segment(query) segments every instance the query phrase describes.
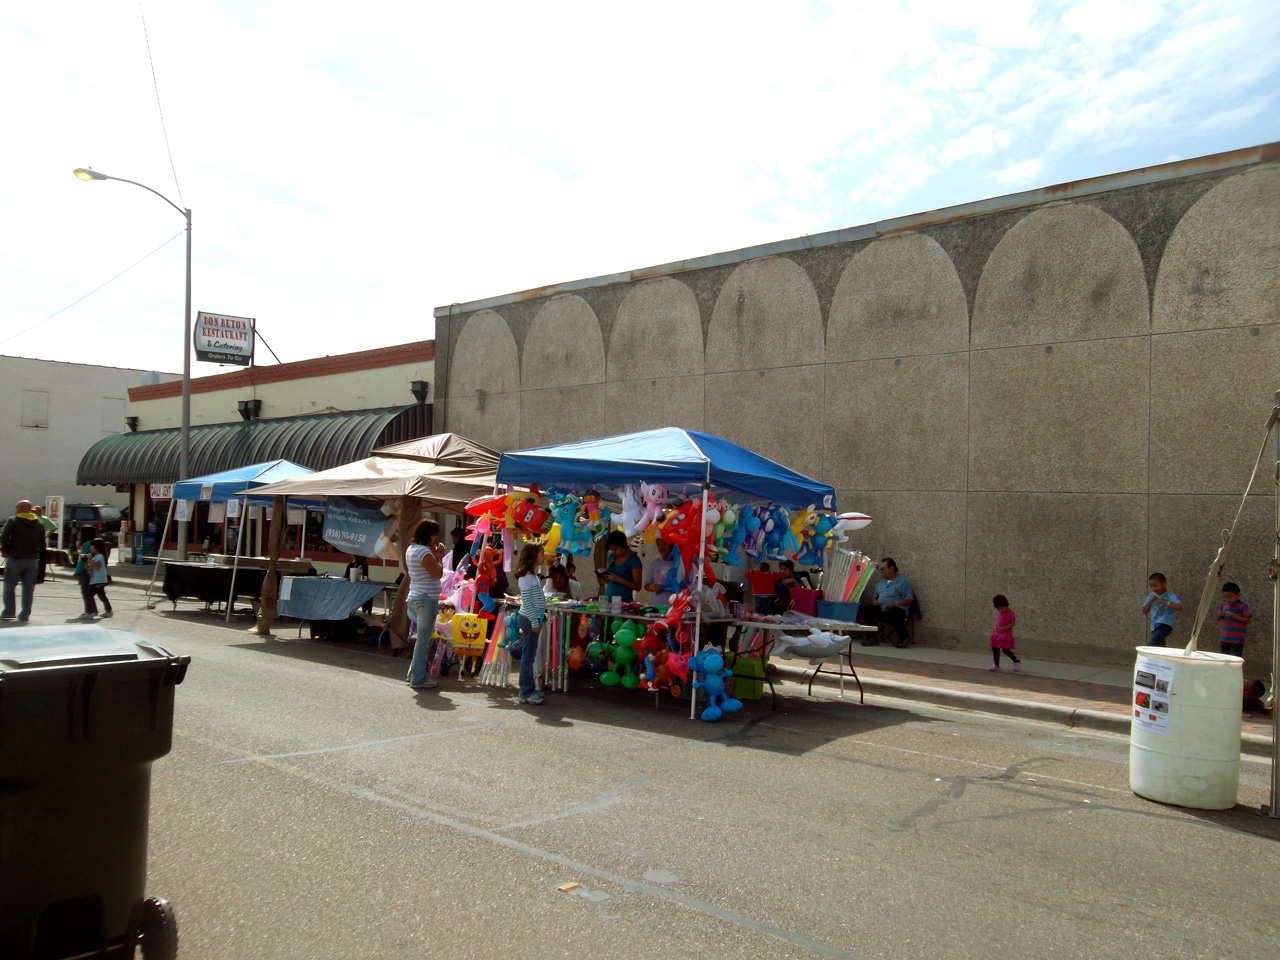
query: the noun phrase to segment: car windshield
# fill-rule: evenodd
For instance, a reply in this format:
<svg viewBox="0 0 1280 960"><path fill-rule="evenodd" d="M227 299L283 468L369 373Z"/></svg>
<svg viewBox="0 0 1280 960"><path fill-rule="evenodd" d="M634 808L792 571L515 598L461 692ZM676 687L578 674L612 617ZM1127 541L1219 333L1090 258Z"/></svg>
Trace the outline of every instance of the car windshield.
<svg viewBox="0 0 1280 960"><path fill-rule="evenodd" d="M105 506L100 509L100 519L104 522L115 522L122 519L122 514L120 510L113 507Z"/></svg>

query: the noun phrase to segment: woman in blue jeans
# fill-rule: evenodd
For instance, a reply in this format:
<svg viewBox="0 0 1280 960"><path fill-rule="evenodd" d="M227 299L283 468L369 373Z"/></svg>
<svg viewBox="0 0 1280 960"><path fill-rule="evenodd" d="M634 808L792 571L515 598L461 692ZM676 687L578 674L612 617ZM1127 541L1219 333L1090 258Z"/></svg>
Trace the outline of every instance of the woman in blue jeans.
<svg viewBox="0 0 1280 960"><path fill-rule="evenodd" d="M540 582L535 572L543 557L541 544L525 544L521 550L516 571L517 583L521 599L518 619L520 640L520 686L518 702L537 706L543 703L543 696L536 688L534 670L538 647L538 636L545 613L545 596Z"/></svg>
<svg viewBox="0 0 1280 960"><path fill-rule="evenodd" d="M431 689L438 686L438 682L430 677L428 662L440 595L442 570L440 559L443 549L439 541L439 525L431 520L422 520L415 529L412 542L405 551L405 560L410 582L407 606L409 616L417 626L417 634L407 680L414 690Z"/></svg>

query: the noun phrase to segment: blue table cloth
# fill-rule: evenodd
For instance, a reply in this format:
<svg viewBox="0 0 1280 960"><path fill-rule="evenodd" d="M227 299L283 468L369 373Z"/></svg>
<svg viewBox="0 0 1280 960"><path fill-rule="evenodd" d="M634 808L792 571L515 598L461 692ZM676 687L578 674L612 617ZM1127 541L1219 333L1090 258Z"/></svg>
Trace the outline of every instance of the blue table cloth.
<svg viewBox="0 0 1280 960"><path fill-rule="evenodd" d="M277 605L277 615L304 620L343 620L363 604L381 592L385 584L373 581L362 581L352 582L347 580L317 577L288 577L281 580L281 594L288 593L289 599L280 599Z"/></svg>

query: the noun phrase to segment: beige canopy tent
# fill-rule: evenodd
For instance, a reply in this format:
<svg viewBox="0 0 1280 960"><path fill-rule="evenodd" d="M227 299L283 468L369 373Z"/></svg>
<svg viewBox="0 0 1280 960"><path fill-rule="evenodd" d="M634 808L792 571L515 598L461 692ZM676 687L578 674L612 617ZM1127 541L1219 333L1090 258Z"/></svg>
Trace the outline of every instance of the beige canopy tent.
<svg viewBox="0 0 1280 960"><path fill-rule="evenodd" d="M283 512L286 497L321 501L331 496L400 500L398 542L409 543L414 525L424 513L463 514L466 503L479 497L495 493L496 471L500 456L496 451L450 432L380 448L367 458L293 480L264 485L253 490L254 497L274 496L277 511ZM405 576L392 606L390 630L393 647L397 652L408 649L408 624L404 606L409 579ZM275 615L277 581L271 572L266 576L256 629L258 633L268 634ZM284 525L273 525L269 548L270 570L279 554Z"/></svg>
<svg viewBox="0 0 1280 960"><path fill-rule="evenodd" d="M303 477L262 486L253 491L255 496L281 496L319 500L334 496L386 499L412 497L421 501L415 514L423 512L462 514L465 503L494 492L499 453L451 432L376 449L370 457Z"/></svg>

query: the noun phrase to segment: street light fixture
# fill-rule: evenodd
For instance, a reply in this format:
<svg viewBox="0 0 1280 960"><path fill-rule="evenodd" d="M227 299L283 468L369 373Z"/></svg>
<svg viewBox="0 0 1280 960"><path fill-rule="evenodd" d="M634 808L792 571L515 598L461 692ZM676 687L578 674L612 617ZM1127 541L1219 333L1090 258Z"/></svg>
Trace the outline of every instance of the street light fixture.
<svg viewBox="0 0 1280 960"><path fill-rule="evenodd" d="M188 480L190 471L190 363L192 332L191 323L192 214L190 208L182 208L154 189L143 184L122 178L110 176L88 168L76 168L73 172L76 177L84 181L105 180L115 180L138 186L155 194L184 216L186 223L186 245L185 308L180 446L179 480ZM188 521L179 521L177 534L178 560L187 560Z"/></svg>

